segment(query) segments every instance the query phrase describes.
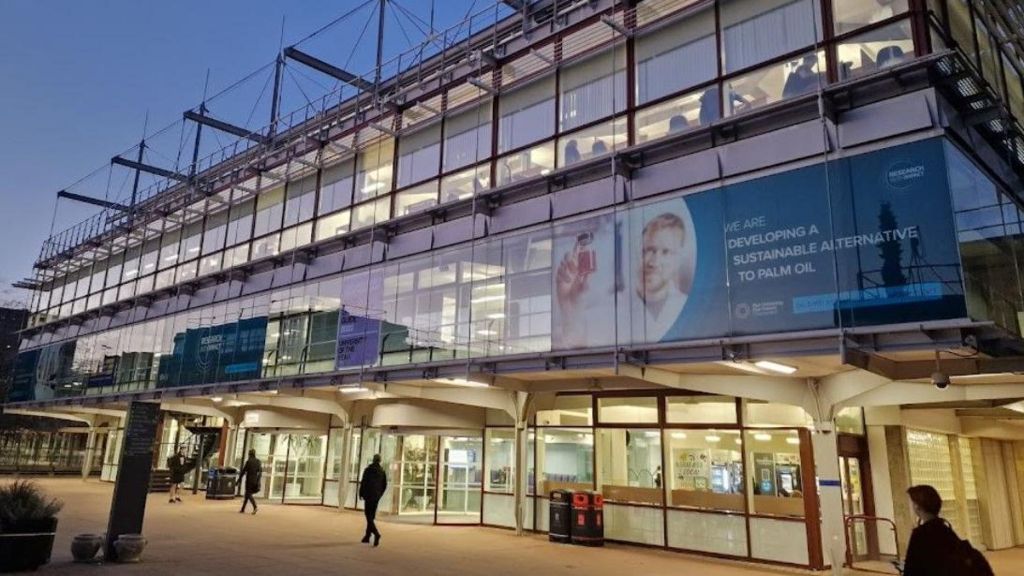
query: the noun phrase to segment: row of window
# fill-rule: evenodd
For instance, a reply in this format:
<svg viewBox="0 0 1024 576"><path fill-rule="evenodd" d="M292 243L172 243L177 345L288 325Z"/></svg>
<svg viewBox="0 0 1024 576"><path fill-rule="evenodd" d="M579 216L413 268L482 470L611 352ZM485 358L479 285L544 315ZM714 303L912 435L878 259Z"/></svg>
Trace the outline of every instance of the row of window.
<svg viewBox="0 0 1024 576"><path fill-rule="evenodd" d="M665 102L666 97L712 81L718 74L720 53L726 75L815 44L821 37L820 10L815 0L790 0L756 4L727 0L720 1L721 29L715 29L714 2L648 1L637 7L637 24L647 28L636 38L636 104L658 103L637 112L632 136L624 116L595 126L601 119L623 114L627 106L626 51L621 43L602 53L561 67L557 82L552 75L505 93L498 100L498 125L492 130L492 100L466 106L430 126L408 128L398 140L380 135L353 158L326 167L319 176L307 169L284 186L266 178L245 188L270 188L252 199L170 231L71 276L63 285L39 293L35 306L45 319L63 317L201 276L453 200L469 197L481 190L548 173L555 169L602 155L633 142L643 142L816 89L824 71L824 53L809 53L730 80L720 89L716 84ZM915 53L907 20L838 44L842 77L849 77L899 62ZM866 0L847 3L836 14L834 33L839 34L906 12L906 3ZM611 42L616 36L602 23L562 39L564 55ZM528 55L502 67L503 78L529 77ZM496 150L503 155L493 166L482 163L491 157L493 132L497 132ZM237 201L244 193L223 194L226 201ZM455 88L449 92L448 108L456 103ZM396 187L401 190L394 198L382 197ZM555 140L538 144L558 133L565 135ZM681 10L681 17L664 18ZM476 99L486 93L476 88Z"/></svg>

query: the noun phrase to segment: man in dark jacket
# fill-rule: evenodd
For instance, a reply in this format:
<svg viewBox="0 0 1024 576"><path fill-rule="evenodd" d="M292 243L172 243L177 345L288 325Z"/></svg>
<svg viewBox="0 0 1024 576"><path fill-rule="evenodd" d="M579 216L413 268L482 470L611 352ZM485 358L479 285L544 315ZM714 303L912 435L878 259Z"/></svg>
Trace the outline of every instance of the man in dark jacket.
<svg viewBox="0 0 1024 576"><path fill-rule="evenodd" d="M169 503L181 502L180 493L180 485L184 480L184 476L187 468L184 453L184 447L179 446L175 453L167 459L167 466L169 470L170 481L169 490Z"/></svg>
<svg viewBox="0 0 1024 576"><path fill-rule="evenodd" d="M364 500L364 511L366 519L366 531L361 543L369 543L372 534L374 538L373 546L379 546L381 535L375 524L375 517L379 502L387 487L387 479L386 474L380 463L382 458L378 454L373 456L372 463L364 470L359 489L359 497Z"/></svg>
<svg viewBox="0 0 1024 576"><path fill-rule="evenodd" d="M248 503L252 502L252 513L254 516L257 512L257 504L253 496L261 490L262 462L256 458L255 450L250 449L248 453L248 459L243 466L239 475L239 482L241 482L244 476L245 482L244 498L240 513L244 513Z"/></svg>

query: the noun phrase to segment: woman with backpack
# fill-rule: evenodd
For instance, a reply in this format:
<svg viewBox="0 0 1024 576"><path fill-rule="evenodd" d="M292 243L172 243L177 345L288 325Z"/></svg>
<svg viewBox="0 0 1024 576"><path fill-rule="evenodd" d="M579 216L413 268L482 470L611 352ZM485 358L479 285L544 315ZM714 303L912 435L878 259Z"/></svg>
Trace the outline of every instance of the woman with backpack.
<svg viewBox="0 0 1024 576"><path fill-rule="evenodd" d="M984 557L965 540L961 540L946 520L939 516L942 505L942 500L936 489L929 485L911 486L907 491L913 511L919 520L911 535L902 574L908 576L992 576L993 572Z"/></svg>

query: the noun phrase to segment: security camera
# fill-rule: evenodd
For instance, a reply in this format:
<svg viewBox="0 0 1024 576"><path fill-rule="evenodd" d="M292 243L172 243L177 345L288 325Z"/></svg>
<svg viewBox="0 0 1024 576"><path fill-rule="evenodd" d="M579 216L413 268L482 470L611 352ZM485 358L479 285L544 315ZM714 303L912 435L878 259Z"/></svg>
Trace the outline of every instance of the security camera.
<svg viewBox="0 0 1024 576"><path fill-rule="evenodd" d="M951 382L949 376L942 372L936 371L931 376L931 382L936 388L940 390L944 390L948 388Z"/></svg>

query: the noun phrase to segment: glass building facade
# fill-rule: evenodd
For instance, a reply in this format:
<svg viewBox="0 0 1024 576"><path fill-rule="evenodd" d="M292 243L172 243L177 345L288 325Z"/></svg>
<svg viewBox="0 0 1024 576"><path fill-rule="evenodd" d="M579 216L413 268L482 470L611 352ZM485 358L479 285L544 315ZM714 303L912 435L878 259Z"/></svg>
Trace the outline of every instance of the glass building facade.
<svg viewBox="0 0 1024 576"><path fill-rule="evenodd" d="M208 195L92 247L69 247L63 235L46 244L31 324L16 361L11 402L37 407L143 398L186 409L173 395L195 396L219 414L205 423L222 431L213 459L237 466L250 448L264 461L263 499L358 508L358 476L374 454L382 454L391 481L380 511L401 520L442 524L482 524L546 531L548 494L554 489L593 490L604 496L606 535L612 540L820 569L829 564L823 474L837 475L845 516L867 516L878 442L903 448L913 481L932 481L959 470L955 487L941 489L965 534L983 523L973 457L983 445L907 425L900 435L889 434L892 423L849 404L813 418L802 395L767 401L760 376L819 379L842 373L855 361L846 347L904 332L987 327L1009 342L1019 342L1024 298L1020 272L1021 200L1009 177L1024 166L1022 65L981 0L644 0L632 3L580 3L534 37L498 45L468 73L433 76L415 97L350 115L325 128L330 143L210 188ZM105 435L102 478L115 477L124 424ZM824 430L841 435L838 472L814 458ZM875 557L887 546L865 527L850 535L858 556ZM161 457L194 433L164 420ZM920 355L961 349L937 339L904 344ZM664 368L680 380L656 380L635 366ZM512 409L486 394L506 391Z"/></svg>

